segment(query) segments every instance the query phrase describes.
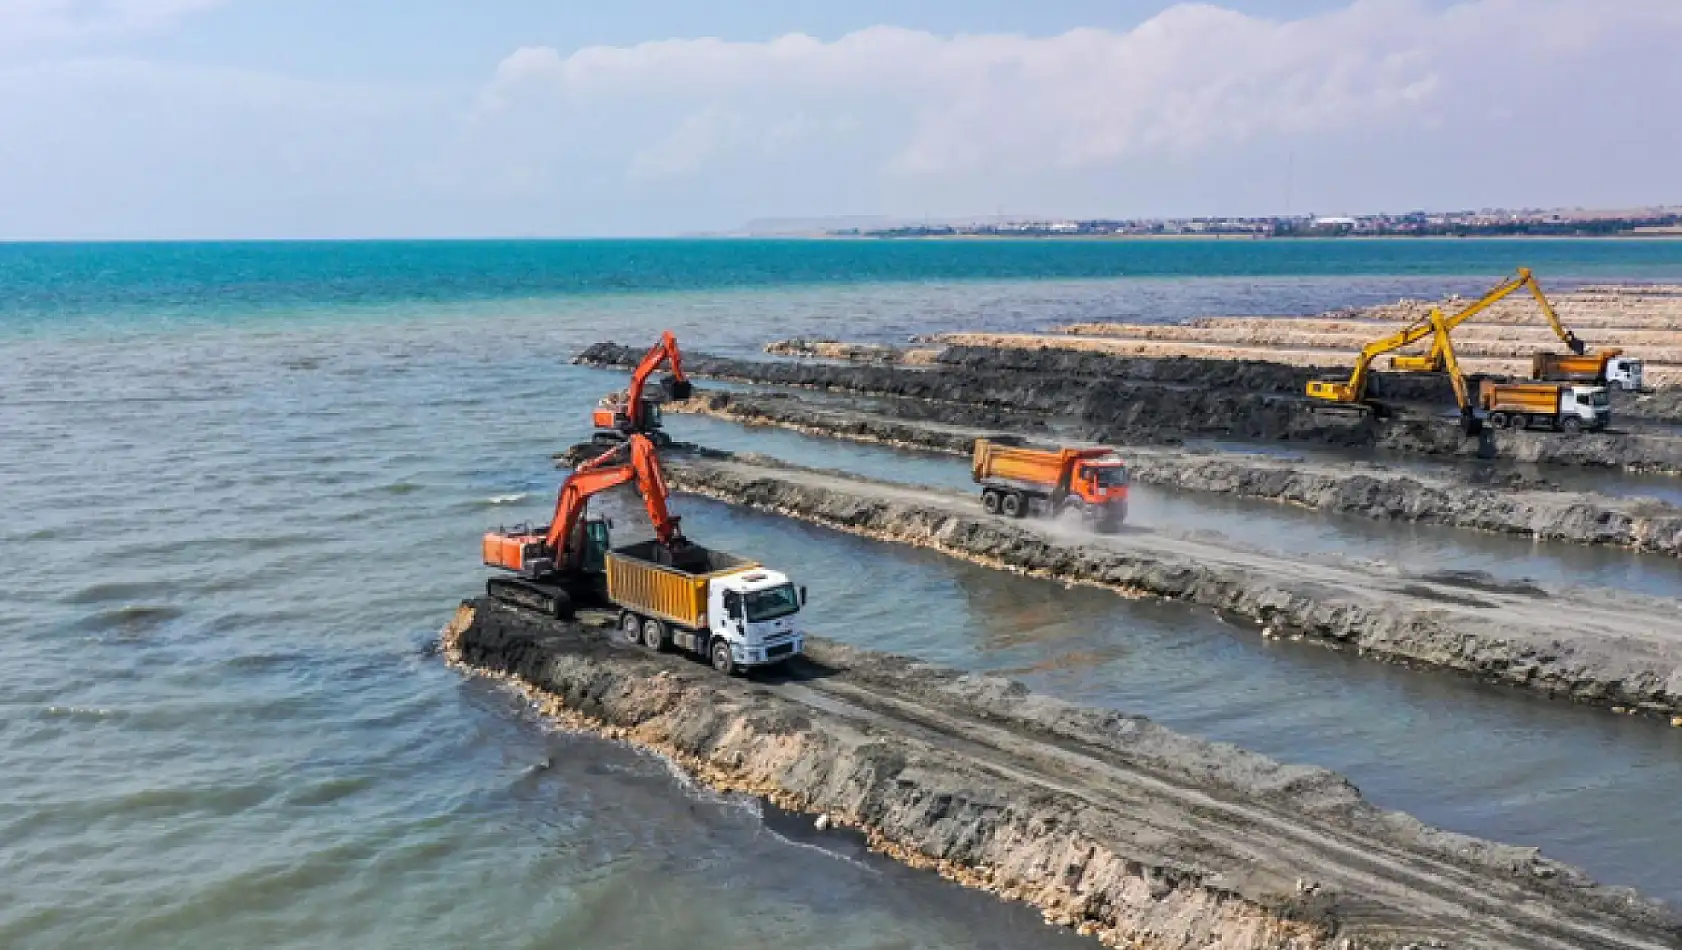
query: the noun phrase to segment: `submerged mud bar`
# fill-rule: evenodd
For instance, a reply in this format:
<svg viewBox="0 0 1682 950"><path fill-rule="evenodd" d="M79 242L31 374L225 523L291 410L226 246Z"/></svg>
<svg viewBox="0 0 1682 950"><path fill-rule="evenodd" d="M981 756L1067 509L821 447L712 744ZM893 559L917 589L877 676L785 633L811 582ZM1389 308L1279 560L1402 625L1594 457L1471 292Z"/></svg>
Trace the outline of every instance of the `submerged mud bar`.
<svg viewBox="0 0 1682 950"><path fill-rule="evenodd" d="M1682 945L1682 923L1631 891L1598 886L1575 869L1516 848L1429 828L1407 815L1375 809L1345 779L1319 768L1284 765L1239 749L1182 736L1141 718L1057 702L999 678L970 675L816 639L775 678L752 682L716 676L694 664L630 647L602 631L485 601L465 602L443 634L450 661L518 686L545 712L568 723L666 755L713 788L748 793L866 834L874 848L902 862L1040 909L1048 921L1094 936L1108 946L1170 950L1664 950Z"/></svg>

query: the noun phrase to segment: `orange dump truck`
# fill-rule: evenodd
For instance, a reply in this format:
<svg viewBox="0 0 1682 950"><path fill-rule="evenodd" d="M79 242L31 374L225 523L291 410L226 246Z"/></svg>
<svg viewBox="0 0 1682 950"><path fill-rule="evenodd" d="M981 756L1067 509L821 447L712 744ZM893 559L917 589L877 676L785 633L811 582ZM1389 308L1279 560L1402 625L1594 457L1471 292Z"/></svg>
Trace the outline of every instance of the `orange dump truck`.
<svg viewBox="0 0 1682 950"><path fill-rule="evenodd" d="M1021 518L1031 514L1054 516L1070 510L1078 511L1101 530L1115 529L1126 519L1128 491L1128 471L1122 459L1111 449L1103 448L1049 450L1003 444L995 440L977 439L973 448L972 479L982 486L981 497L985 511Z"/></svg>
<svg viewBox="0 0 1682 950"><path fill-rule="evenodd" d="M1581 355L1538 352L1533 358L1532 377L1538 380L1595 383L1616 387L1629 391L1640 390L1643 386L1644 373L1642 361L1623 356L1620 348Z"/></svg>
<svg viewBox="0 0 1682 950"><path fill-rule="evenodd" d="M1477 407L1492 428L1527 428L1537 425L1569 433L1606 429L1610 421L1610 402L1605 387L1553 382L1501 382L1485 379L1479 386Z"/></svg>

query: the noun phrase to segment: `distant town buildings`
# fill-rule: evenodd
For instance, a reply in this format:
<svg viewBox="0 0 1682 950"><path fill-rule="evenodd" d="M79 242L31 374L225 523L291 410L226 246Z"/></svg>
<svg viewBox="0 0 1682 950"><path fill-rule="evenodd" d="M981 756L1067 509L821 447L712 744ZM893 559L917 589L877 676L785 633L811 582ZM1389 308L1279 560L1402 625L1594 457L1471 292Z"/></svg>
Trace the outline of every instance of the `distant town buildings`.
<svg viewBox="0 0 1682 950"><path fill-rule="evenodd" d="M1589 236L1682 234L1682 207L1656 207L1621 211L1591 211L1579 209L1516 210L1498 209L1446 212L1411 211L1406 213L1338 216L1208 217L1149 219L1034 220L902 225L874 229L852 228L829 230L834 235L891 237L985 236L1008 237L1065 236L1204 236L1263 238L1362 236Z"/></svg>

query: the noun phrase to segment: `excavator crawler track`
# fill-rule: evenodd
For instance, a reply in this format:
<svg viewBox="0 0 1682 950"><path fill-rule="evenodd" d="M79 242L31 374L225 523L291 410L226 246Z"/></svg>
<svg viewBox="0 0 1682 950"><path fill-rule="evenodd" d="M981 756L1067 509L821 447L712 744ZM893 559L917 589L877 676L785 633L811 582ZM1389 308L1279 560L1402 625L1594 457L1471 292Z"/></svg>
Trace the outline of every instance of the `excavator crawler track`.
<svg viewBox="0 0 1682 950"><path fill-rule="evenodd" d="M574 614L574 606L571 596L564 590L558 587L518 578L490 578L486 585L487 595L492 599L504 604L534 611L549 616L562 619L570 619Z"/></svg>

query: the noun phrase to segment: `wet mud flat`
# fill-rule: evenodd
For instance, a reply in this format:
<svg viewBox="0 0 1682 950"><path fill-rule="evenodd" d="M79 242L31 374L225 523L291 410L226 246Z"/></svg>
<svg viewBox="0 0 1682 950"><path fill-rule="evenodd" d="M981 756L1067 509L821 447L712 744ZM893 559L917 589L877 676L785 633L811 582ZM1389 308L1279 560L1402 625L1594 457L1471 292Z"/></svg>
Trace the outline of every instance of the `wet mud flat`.
<svg viewBox="0 0 1682 950"><path fill-rule="evenodd" d="M1384 948L1670 948L1682 943L1682 926L1669 912L1627 890L1596 886L1580 872L1523 849L1448 833L1371 805L1341 776L1316 768L1283 765L1229 745L1196 741L1140 718L1053 701L1000 678L965 674L811 638L808 657L753 678L724 678L700 663L615 642L606 616L591 624L559 621L482 600L465 602L444 632L443 651L456 664L522 688L541 711L568 724L664 754L711 787L753 794L831 826L863 832L873 847L903 862L1041 909L1047 919L1117 947L1237 950L1358 950Z"/></svg>
<svg viewBox="0 0 1682 950"><path fill-rule="evenodd" d="M929 368L782 360L747 360L687 353L685 371L705 378L928 403L928 416L959 424L977 424L977 413L1034 414L1063 423L1082 439L1119 444L1173 444L1192 438L1216 437L1380 449L1424 456L1510 459L1514 461L1682 474L1682 435L1672 427L1632 422L1625 431L1567 436L1550 432L1501 430L1468 439L1439 406L1417 406L1398 396L1396 414L1383 418L1328 410L1302 395L1279 390L1277 364L1186 359L1137 363L1125 374L1105 376L1065 369L1018 370L1027 356L1002 350L996 366L975 353L950 355L959 361ZM586 349L573 362L620 369L633 364L641 353L606 342ZM1424 386L1432 380L1402 378L1397 386Z"/></svg>
<svg viewBox="0 0 1682 950"><path fill-rule="evenodd" d="M1289 558L1202 536L1180 537L1136 528L1099 536L1055 520L1015 520L983 513L970 495L798 467L761 457L673 452L666 461L669 480L676 489L873 538L927 548L991 567L1139 596L1151 596L1206 607L1253 623L1261 636L1298 638L1371 659L1470 674L1482 679L1624 712L1666 717L1682 716L1682 629L1675 600L1595 588L1545 590L1530 584L1453 571L1411 572L1362 560L1335 557Z"/></svg>
<svg viewBox="0 0 1682 950"><path fill-rule="evenodd" d="M1363 462L1336 463L1274 458L1205 449L1125 446L1121 448L1135 481L1181 490L1285 503L1306 508L1385 521L1434 524L1537 539L1623 547L1646 552L1682 557L1682 508L1655 499L1561 490L1544 480L1508 471L1475 483L1450 472L1438 477L1398 472ZM699 392L691 400L667 405L667 412L699 414L752 426L774 426L812 435L967 456L977 438L1009 437L1052 444L1046 432L933 422L765 394Z"/></svg>

